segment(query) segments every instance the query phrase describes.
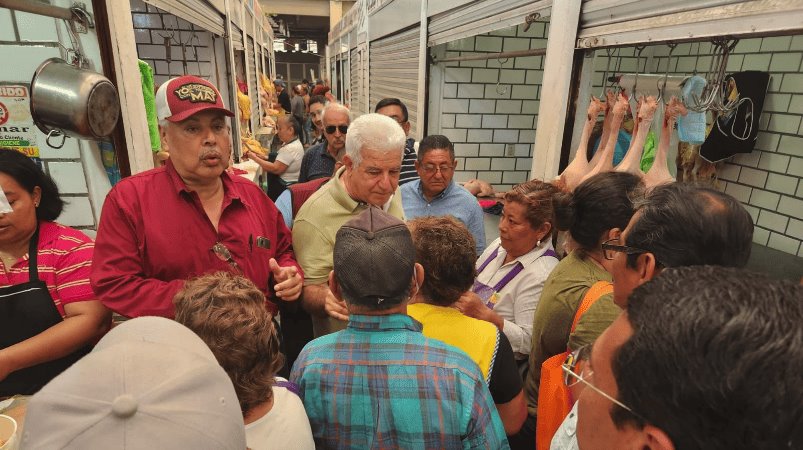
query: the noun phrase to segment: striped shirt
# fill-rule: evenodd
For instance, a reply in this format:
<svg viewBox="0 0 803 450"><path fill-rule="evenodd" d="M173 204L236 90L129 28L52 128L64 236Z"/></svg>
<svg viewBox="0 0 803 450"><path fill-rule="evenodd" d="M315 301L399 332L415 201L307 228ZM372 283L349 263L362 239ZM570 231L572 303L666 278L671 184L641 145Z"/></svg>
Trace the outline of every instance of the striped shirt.
<svg viewBox="0 0 803 450"><path fill-rule="evenodd" d="M65 317L64 304L97 299L90 286L89 277L94 248L94 242L80 231L49 221L40 221L37 262L39 278L46 283L50 294L60 314ZM0 288L29 282L29 256L27 254L8 269L0 261Z"/></svg>
<svg viewBox="0 0 803 450"><path fill-rule="evenodd" d="M402 448L509 448L503 427L482 374L476 364L461 350L421 335L422 325L407 315L394 314L383 316L350 315L348 329L313 340L305 347L293 367L290 379L299 385L305 408L308 414L317 448L397 449Z"/></svg>
<svg viewBox="0 0 803 450"><path fill-rule="evenodd" d="M415 141L412 137L406 140L399 181L400 186L411 181L417 180L419 177L415 167L415 161L417 160L417 156L415 148Z"/></svg>

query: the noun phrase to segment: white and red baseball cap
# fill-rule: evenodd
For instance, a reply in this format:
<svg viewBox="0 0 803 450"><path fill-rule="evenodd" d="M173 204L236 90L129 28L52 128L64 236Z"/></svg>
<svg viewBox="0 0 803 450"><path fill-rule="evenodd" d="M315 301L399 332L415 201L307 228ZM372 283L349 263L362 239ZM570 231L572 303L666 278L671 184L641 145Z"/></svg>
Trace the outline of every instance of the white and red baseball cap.
<svg viewBox="0 0 803 450"><path fill-rule="evenodd" d="M171 122L180 122L199 112L212 109L220 111L231 118L235 114L225 107L220 93L216 87L208 81L197 76L187 75L173 78L162 84L157 91L155 97L155 102L158 120L166 119Z"/></svg>

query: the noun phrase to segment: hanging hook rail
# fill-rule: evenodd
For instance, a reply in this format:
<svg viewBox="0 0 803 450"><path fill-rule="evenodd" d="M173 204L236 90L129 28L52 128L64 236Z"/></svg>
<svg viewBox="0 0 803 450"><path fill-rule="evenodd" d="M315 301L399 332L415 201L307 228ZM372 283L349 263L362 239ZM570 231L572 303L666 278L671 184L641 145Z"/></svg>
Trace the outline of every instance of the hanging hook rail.
<svg viewBox="0 0 803 450"><path fill-rule="evenodd" d="M672 54L678 44L671 42L666 44L669 48L669 52L667 56L666 68L664 76L661 84L658 90L658 94L657 101L662 101L665 96L665 92L669 76L670 66Z"/></svg>
<svg viewBox="0 0 803 450"><path fill-rule="evenodd" d="M610 48L606 48L605 50L607 58L605 69L603 75L601 86L601 91L599 95L600 98L605 98L606 84L608 80L608 73L610 70L610 64L612 57L613 52Z"/></svg>
<svg viewBox="0 0 803 450"><path fill-rule="evenodd" d="M737 97L726 100L729 94L730 82L726 81L725 77L728 59L730 54L738 43L737 39L729 40L727 37L714 39L712 42L714 50L714 54L708 71L706 74L706 86L703 91L701 96L692 95L689 104L685 105L689 110L696 112L704 112L710 110L722 112L728 112L737 108L743 101Z"/></svg>
<svg viewBox="0 0 803 450"><path fill-rule="evenodd" d="M645 45L637 45L635 48L637 52L636 56L637 60L637 65L635 78L634 83L632 90L631 97L637 98L638 78L641 71L641 55L643 51L646 47ZM644 70L646 71L646 59L645 64Z"/></svg>
<svg viewBox="0 0 803 450"><path fill-rule="evenodd" d="M546 54L546 48L542 48L540 49L536 49L513 51L494 53L488 53L477 55L443 58L432 57L433 63L437 64L440 63L466 61L489 60L493 59L510 58L532 56L542 56Z"/></svg>

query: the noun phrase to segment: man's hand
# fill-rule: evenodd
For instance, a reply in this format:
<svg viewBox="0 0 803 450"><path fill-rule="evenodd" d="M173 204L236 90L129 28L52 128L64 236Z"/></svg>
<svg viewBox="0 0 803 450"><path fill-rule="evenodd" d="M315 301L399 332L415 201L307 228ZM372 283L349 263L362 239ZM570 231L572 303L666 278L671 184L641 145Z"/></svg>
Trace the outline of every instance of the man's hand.
<svg viewBox="0 0 803 450"><path fill-rule="evenodd" d="M325 301L325 309L327 313L332 317L339 320L345 321L349 320L347 307L344 301L337 299L331 291L332 290L327 289Z"/></svg>
<svg viewBox="0 0 803 450"><path fill-rule="evenodd" d="M301 292L303 279L295 266L280 267L274 258L269 259L269 266L277 283L274 287L274 291L281 300L288 301L294 301L298 299Z"/></svg>

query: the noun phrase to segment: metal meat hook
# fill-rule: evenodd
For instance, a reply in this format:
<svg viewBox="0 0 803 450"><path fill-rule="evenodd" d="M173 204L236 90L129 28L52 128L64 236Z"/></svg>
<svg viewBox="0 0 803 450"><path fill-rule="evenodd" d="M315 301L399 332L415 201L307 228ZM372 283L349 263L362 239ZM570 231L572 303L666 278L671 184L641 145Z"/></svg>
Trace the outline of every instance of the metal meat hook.
<svg viewBox="0 0 803 450"><path fill-rule="evenodd" d="M532 14L528 14L525 18L525 22L526 24L523 30L523 32L527 32L532 24L538 20L541 16L540 13L530 13Z"/></svg>

